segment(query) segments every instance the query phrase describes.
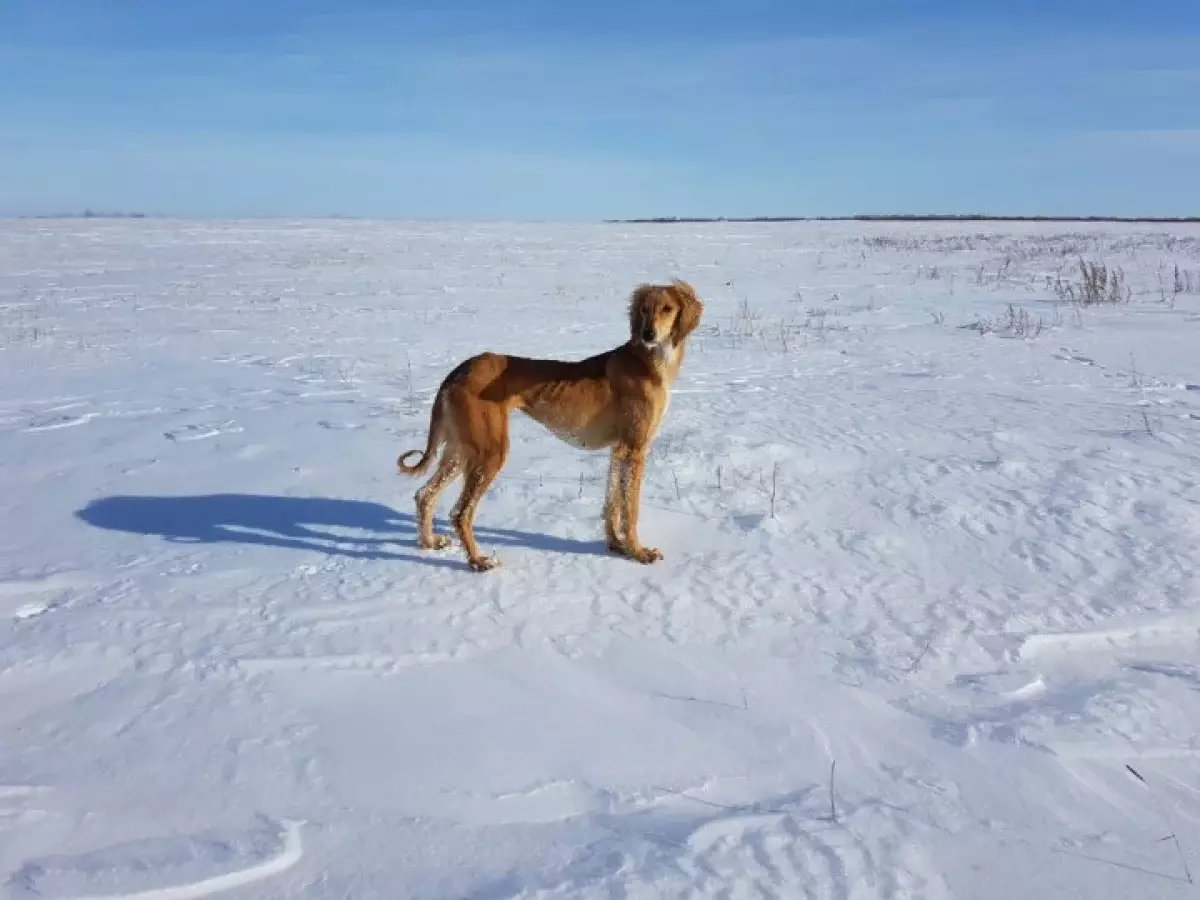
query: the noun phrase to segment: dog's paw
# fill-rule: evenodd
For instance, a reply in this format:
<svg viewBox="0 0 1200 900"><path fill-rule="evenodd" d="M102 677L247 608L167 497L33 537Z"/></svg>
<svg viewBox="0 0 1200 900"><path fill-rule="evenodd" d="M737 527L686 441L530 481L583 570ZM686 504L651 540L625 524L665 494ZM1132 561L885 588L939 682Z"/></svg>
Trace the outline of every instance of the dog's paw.
<svg viewBox="0 0 1200 900"><path fill-rule="evenodd" d="M661 560L664 556L658 549L643 547L632 548L628 546L609 541L606 545L610 553L646 564L648 564Z"/></svg>
<svg viewBox="0 0 1200 900"><path fill-rule="evenodd" d="M420 546L424 549L437 551L447 549L452 543L452 539L444 535L436 535L429 541L421 541Z"/></svg>
<svg viewBox="0 0 1200 900"><path fill-rule="evenodd" d="M663 554L658 549L645 547L631 548L626 546L614 545L609 544L608 549L614 554L645 564L649 564L663 559Z"/></svg>
<svg viewBox="0 0 1200 900"><path fill-rule="evenodd" d="M500 560L494 555L489 557L477 557L469 560L469 565L472 570L476 572L484 572L500 567Z"/></svg>

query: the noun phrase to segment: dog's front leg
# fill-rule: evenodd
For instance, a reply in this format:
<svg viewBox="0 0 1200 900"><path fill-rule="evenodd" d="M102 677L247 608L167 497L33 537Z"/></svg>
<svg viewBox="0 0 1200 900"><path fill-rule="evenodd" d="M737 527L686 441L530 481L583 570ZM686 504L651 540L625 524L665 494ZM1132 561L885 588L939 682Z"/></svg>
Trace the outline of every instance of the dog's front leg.
<svg viewBox="0 0 1200 900"><path fill-rule="evenodd" d="M622 448L614 448L610 455L610 461L603 514L606 546L610 552L623 553L625 543L623 490L626 456Z"/></svg>
<svg viewBox="0 0 1200 900"><path fill-rule="evenodd" d="M640 562L649 564L662 559L663 555L658 549L642 547L638 535L638 516L640 508L640 494L645 465L645 453L637 450L630 450L622 472L622 482L624 506L625 545L623 551L627 555Z"/></svg>

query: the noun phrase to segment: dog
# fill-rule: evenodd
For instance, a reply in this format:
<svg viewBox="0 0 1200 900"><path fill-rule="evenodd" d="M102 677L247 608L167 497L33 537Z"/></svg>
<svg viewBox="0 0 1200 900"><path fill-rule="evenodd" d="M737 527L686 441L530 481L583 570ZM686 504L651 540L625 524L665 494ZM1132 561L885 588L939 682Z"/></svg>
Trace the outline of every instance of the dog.
<svg viewBox="0 0 1200 900"><path fill-rule="evenodd" d="M473 571L484 572L500 565L496 556L483 556L475 539L473 525L479 502L507 460L511 411L522 411L564 441L587 451L611 450L603 517L606 546L611 553L647 564L663 559L661 551L641 544L637 526L645 461L652 441L667 411L670 388L680 372L688 340L699 324L704 307L692 285L677 279L666 285L641 284L632 292L629 303L629 341L611 350L579 361L525 358L486 352L463 361L443 379L433 402L426 448L405 452L396 461L401 474L422 475L442 450L434 476L415 493L419 547L436 551L450 545L450 537L434 533L433 516L439 496L454 479L463 476L464 486L450 518ZM405 461L419 453L421 459L411 466Z"/></svg>

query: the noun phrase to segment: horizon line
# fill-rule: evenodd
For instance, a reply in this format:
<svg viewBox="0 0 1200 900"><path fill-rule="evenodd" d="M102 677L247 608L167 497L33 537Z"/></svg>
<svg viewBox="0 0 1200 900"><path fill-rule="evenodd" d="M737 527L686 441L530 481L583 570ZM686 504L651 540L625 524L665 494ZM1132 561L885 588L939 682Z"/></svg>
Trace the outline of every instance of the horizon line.
<svg viewBox="0 0 1200 900"><path fill-rule="evenodd" d="M609 224L671 224L829 222L1039 222L1190 224L1200 223L1200 216L1041 215L970 213L894 213L827 215L697 216L649 216L606 218L544 218L385 216L334 213L291 215L272 214L223 216L113 211L109 212L86 209L81 212L0 214L0 219L25 220L134 219L213 221L349 220L354 221L439 221L513 223L563 222Z"/></svg>

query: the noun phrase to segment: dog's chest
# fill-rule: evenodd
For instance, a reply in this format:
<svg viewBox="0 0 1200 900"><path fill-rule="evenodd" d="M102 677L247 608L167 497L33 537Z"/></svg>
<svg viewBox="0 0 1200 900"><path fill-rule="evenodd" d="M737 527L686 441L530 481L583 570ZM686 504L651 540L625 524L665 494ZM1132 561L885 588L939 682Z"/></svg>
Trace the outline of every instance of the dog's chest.
<svg viewBox="0 0 1200 900"><path fill-rule="evenodd" d="M547 426L549 431L556 437L562 441L570 445L579 449L595 449L596 445L591 444L587 439L586 435L581 432L562 427Z"/></svg>
<svg viewBox="0 0 1200 900"><path fill-rule="evenodd" d="M589 451L601 449L610 445L612 441L611 429L596 426L582 426L542 419L541 424L553 435L565 443L575 448Z"/></svg>

